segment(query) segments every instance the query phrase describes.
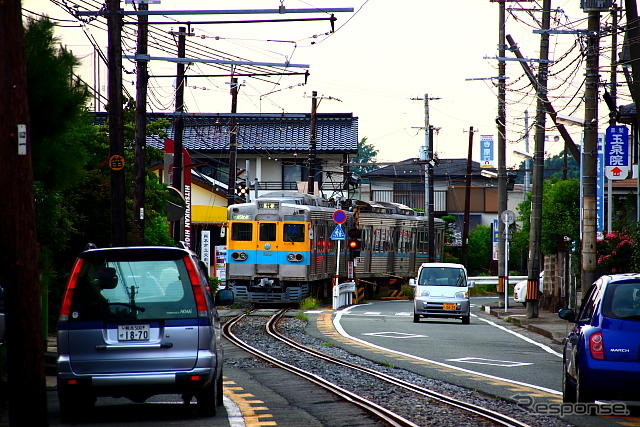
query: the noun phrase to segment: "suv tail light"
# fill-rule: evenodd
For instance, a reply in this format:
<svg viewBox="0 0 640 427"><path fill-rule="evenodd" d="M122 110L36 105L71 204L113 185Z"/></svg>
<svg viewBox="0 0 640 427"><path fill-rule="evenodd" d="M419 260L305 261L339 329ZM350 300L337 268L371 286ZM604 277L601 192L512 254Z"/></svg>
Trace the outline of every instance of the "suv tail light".
<svg viewBox="0 0 640 427"><path fill-rule="evenodd" d="M208 317L207 308L205 297L200 279L193 261L190 256L186 256L183 259L188 273L195 299L196 304L196 308L198 312L198 317Z"/></svg>
<svg viewBox="0 0 640 427"><path fill-rule="evenodd" d="M67 283L61 306L59 321L63 322L68 320L69 318L70 311L72 299L80 272L84 263L83 259L79 258L74 265L72 272Z"/></svg>
<svg viewBox="0 0 640 427"><path fill-rule="evenodd" d="M590 336L589 341L589 347L592 358L598 360L604 360L604 348L602 334L601 332L596 332Z"/></svg>

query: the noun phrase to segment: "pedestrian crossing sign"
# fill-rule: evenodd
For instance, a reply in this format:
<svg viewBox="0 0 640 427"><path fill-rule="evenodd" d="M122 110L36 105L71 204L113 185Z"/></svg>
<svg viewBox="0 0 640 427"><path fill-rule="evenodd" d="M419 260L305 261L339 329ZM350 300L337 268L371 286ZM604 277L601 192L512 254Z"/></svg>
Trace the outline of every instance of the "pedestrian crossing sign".
<svg viewBox="0 0 640 427"><path fill-rule="evenodd" d="M345 234L340 224L337 224L332 233L330 237L331 240L345 240Z"/></svg>

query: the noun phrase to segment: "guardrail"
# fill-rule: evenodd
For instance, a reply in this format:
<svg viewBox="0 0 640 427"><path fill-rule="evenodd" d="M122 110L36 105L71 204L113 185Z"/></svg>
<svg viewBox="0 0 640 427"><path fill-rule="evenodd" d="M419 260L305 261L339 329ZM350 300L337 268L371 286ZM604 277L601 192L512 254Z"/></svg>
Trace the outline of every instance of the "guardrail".
<svg viewBox="0 0 640 427"><path fill-rule="evenodd" d="M353 293L356 292L356 285L353 281L339 284L333 287L333 302L332 306L334 310L344 306L352 304Z"/></svg>
<svg viewBox="0 0 640 427"><path fill-rule="evenodd" d="M468 277L468 281L473 281L476 285L480 284L497 285L498 283L498 276L476 276L474 277ZM509 285L513 285L522 280L527 280L528 276L509 276Z"/></svg>

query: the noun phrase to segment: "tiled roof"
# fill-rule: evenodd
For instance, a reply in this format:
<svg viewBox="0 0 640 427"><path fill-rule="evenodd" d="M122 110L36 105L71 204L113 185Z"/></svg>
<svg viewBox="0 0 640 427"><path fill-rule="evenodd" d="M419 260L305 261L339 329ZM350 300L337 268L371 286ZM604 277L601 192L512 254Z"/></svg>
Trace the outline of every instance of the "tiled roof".
<svg viewBox="0 0 640 427"><path fill-rule="evenodd" d="M265 114L256 113L254 114L235 114L238 124L238 153L273 152L308 152L310 141L310 113ZM184 122L183 145L186 149L212 153L227 153L229 149L229 125L232 114L190 113L185 113ZM357 154L358 132L358 118L349 113L319 113L317 117L317 128L316 147L318 154L326 153ZM174 113L148 113L149 120L164 118L172 121ZM163 141L157 137L147 137L147 143L157 148L163 148ZM173 125L165 130L173 139ZM104 113L96 113L99 121L101 117Z"/></svg>
<svg viewBox="0 0 640 427"><path fill-rule="evenodd" d="M387 166L377 170L366 173L362 176L368 178L387 177L422 178L424 175L424 166L418 163L418 158L412 158L394 165ZM466 176L467 159L440 159L438 164L433 169L433 173L434 177L440 177L463 178ZM478 162L472 161L472 176L480 176L482 170Z"/></svg>

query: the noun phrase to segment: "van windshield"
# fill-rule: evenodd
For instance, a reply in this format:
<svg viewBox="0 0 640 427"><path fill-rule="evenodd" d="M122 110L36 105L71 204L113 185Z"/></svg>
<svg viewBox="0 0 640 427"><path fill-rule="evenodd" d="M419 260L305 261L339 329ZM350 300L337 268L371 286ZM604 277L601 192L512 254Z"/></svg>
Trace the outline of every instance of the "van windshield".
<svg viewBox="0 0 640 427"><path fill-rule="evenodd" d="M464 270L460 268L450 267L428 267L421 270L418 280L418 285L423 286L449 286L466 287L467 285L466 275Z"/></svg>

